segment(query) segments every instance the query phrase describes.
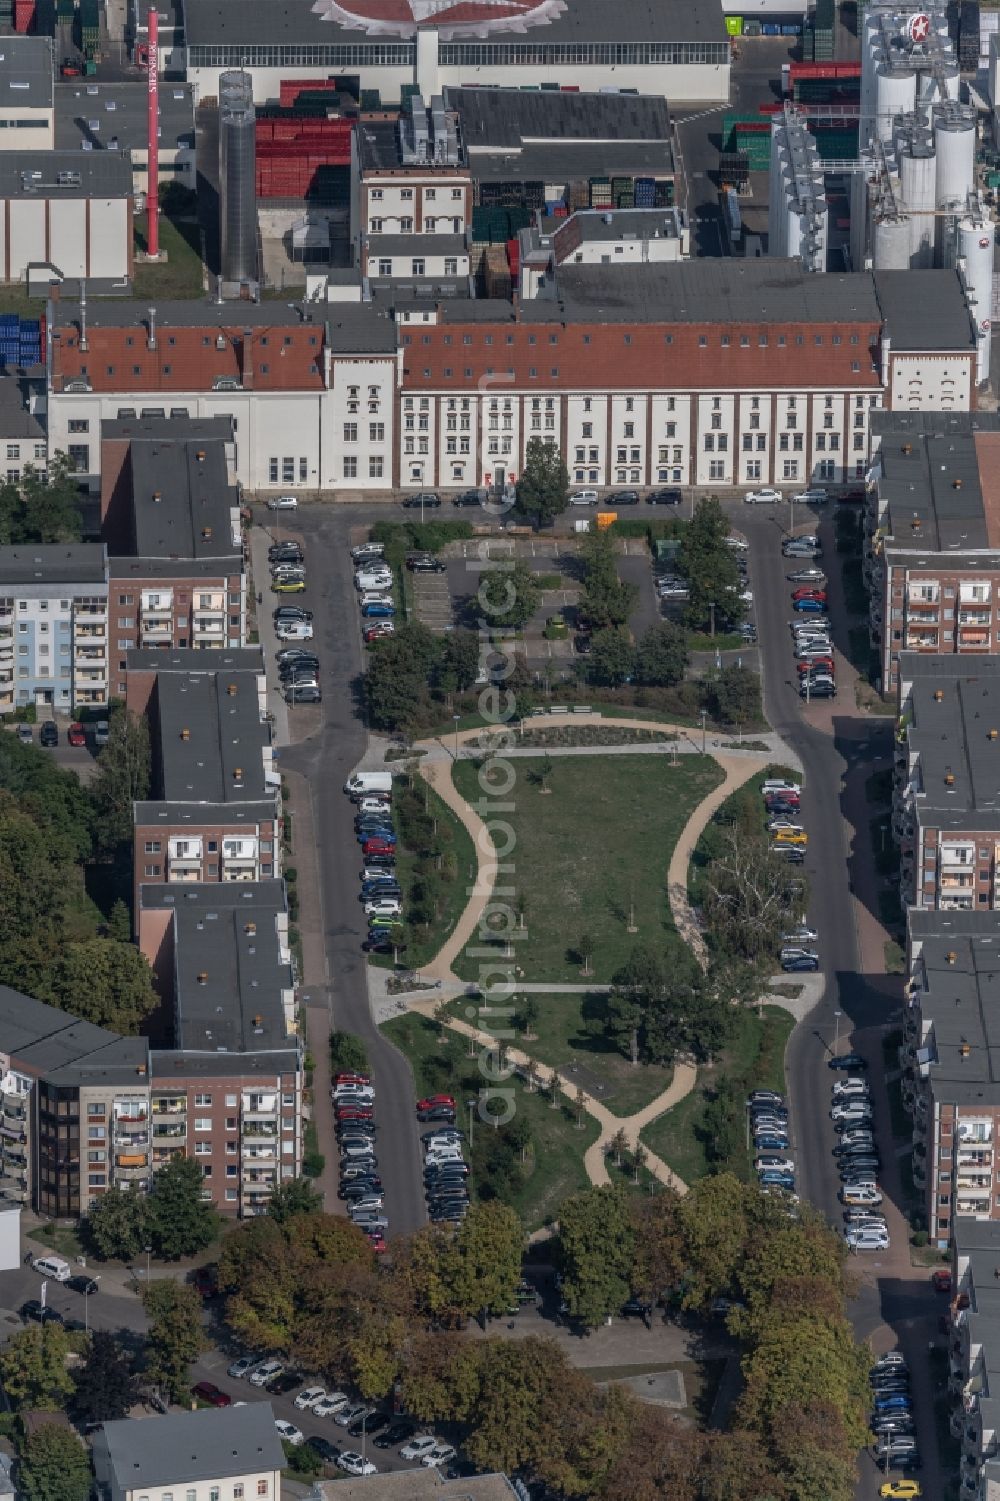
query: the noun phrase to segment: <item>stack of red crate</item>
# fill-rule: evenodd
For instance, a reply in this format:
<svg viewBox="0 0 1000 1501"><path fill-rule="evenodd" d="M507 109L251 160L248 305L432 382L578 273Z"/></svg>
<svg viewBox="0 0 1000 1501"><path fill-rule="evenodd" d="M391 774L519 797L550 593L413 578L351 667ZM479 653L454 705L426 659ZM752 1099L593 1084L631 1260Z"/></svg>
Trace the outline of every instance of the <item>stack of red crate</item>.
<svg viewBox="0 0 1000 1501"><path fill-rule="evenodd" d="M20 34L26 34L34 29L36 6L36 0L14 0L14 27L16 32Z"/></svg>
<svg viewBox="0 0 1000 1501"><path fill-rule="evenodd" d="M354 122L350 120L286 116L259 118L256 124L256 190L258 198L305 198L319 168L326 167L348 167L351 159L351 134Z"/></svg>

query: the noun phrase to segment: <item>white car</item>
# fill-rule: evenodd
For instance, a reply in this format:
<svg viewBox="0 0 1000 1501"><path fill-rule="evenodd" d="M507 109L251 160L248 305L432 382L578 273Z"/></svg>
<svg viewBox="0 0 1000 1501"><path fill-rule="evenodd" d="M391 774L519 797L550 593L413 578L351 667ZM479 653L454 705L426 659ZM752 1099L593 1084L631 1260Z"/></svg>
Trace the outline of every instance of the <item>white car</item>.
<svg viewBox="0 0 1000 1501"><path fill-rule="evenodd" d="M825 580L826 576L823 570L817 567L806 567L785 575L789 581L800 584L806 584Z"/></svg>
<svg viewBox="0 0 1000 1501"><path fill-rule="evenodd" d="M290 495L276 496L267 501L267 508L272 511L293 510L297 508L297 497Z"/></svg>
<svg viewBox="0 0 1000 1501"><path fill-rule="evenodd" d="M801 785L781 778L771 778L765 780L761 785L762 794L773 792L790 792L801 795Z"/></svg>
<svg viewBox="0 0 1000 1501"><path fill-rule="evenodd" d="M599 498L596 490L587 489L574 492L569 497L569 505L574 506L595 506L599 504Z"/></svg>
<svg viewBox="0 0 1000 1501"><path fill-rule="evenodd" d="M845 1235L846 1242L849 1248L855 1250L885 1250L889 1248L890 1242L888 1232L867 1228L861 1230L856 1234L849 1234Z"/></svg>
<svg viewBox="0 0 1000 1501"><path fill-rule="evenodd" d="M768 832L805 832L804 826L781 817L769 820L767 826ZM805 939L817 936L806 931L793 935L783 935L783 942L792 943L799 943Z"/></svg>
<svg viewBox="0 0 1000 1501"><path fill-rule="evenodd" d="M881 1204L884 1200L881 1192L877 1189L846 1186L840 1190L840 1201L846 1205L863 1206L872 1206Z"/></svg>
<svg viewBox="0 0 1000 1501"><path fill-rule="evenodd" d="M294 1406L300 1410L314 1410L316 1406L321 1400L326 1398L327 1394L324 1388L320 1386L311 1386L302 1390L294 1399Z"/></svg>
<svg viewBox="0 0 1000 1501"><path fill-rule="evenodd" d="M369 1476L377 1473L377 1468L371 1461L364 1458L358 1453L353 1451L345 1451L338 1456L335 1462L337 1466L350 1475L362 1477Z"/></svg>
<svg viewBox="0 0 1000 1501"><path fill-rule="evenodd" d="M284 1366L281 1361L274 1359L267 1359L256 1366L249 1376L250 1384L261 1388L268 1382L283 1371Z"/></svg>
<svg viewBox="0 0 1000 1501"><path fill-rule="evenodd" d="M795 1168L794 1160L789 1157L783 1157L776 1155L769 1154L758 1157L755 1161L755 1170L759 1172L773 1171L778 1172L794 1172Z"/></svg>
<svg viewBox="0 0 1000 1501"><path fill-rule="evenodd" d="M354 563L358 565L365 563L376 563L384 557L384 544L369 542L352 548L350 555Z"/></svg>
<svg viewBox="0 0 1000 1501"><path fill-rule="evenodd" d="M818 941L819 937L818 931L803 923L786 933L782 935L782 942L794 944ZM773 821L769 827L774 827L778 821Z"/></svg>
<svg viewBox="0 0 1000 1501"><path fill-rule="evenodd" d="M385 590L368 590L358 595L359 608L375 604L392 606L394 602L390 593Z"/></svg>
<svg viewBox="0 0 1000 1501"><path fill-rule="evenodd" d="M435 1437L427 1435L418 1435L400 1449L400 1457L405 1460L421 1460L425 1455L438 1448L438 1442Z"/></svg>
<svg viewBox="0 0 1000 1501"><path fill-rule="evenodd" d="M355 576L355 587L360 592L375 590L385 590L391 587L392 581L392 571L386 568L359 571Z"/></svg>
<svg viewBox="0 0 1000 1501"><path fill-rule="evenodd" d="M313 639L314 629L310 622L289 622L284 625L275 626L275 637L280 641L304 641Z"/></svg>
<svg viewBox="0 0 1000 1501"><path fill-rule="evenodd" d="M305 1434L293 1424L283 1419L274 1419L276 1429L280 1439L296 1447L302 1445L305 1441Z"/></svg>
<svg viewBox="0 0 1000 1501"><path fill-rule="evenodd" d="M421 1465L430 1468L449 1462L456 1457L456 1449L451 1445L440 1443L421 1457Z"/></svg>
<svg viewBox="0 0 1000 1501"><path fill-rule="evenodd" d="M791 499L793 503L814 504L825 504L829 498L826 490L821 488L812 488L792 494Z"/></svg>
<svg viewBox="0 0 1000 1501"><path fill-rule="evenodd" d="M744 552L749 550L749 544L745 539L734 534L731 534L724 538L726 545L739 551Z"/></svg>
<svg viewBox="0 0 1000 1501"><path fill-rule="evenodd" d="M780 492L772 487L762 487L764 488L747 492L744 497L744 503L753 504L771 504L781 502L784 498Z"/></svg>
<svg viewBox="0 0 1000 1501"><path fill-rule="evenodd" d="M385 898L365 902L363 910L366 916L394 917L400 915L402 911L401 903L397 900Z"/></svg>
<svg viewBox="0 0 1000 1501"><path fill-rule="evenodd" d="M342 1409L348 1402L348 1397L340 1392L326 1395L311 1408L313 1416L322 1418L331 1417Z"/></svg>

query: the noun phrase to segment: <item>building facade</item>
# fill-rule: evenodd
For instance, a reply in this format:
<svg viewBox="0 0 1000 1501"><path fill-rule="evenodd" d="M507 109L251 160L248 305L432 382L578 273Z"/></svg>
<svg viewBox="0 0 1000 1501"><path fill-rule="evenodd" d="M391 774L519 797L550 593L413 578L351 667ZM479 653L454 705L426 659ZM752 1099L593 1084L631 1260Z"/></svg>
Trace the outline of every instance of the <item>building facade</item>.
<svg viewBox="0 0 1000 1501"><path fill-rule="evenodd" d="M285 1456L274 1425L274 1415L269 1403L168 1414L153 1422L141 1423L129 1420L104 1423L93 1438L93 1461L99 1501L163 1501L164 1496L184 1493L187 1501L279 1501Z"/></svg>
<svg viewBox="0 0 1000 1501"><path fill-rule="evenodd" d="M0 548L0 715L33 706L44 717L106 706L108 699L108 568L106 550L102 544L32 545Z"/></svg>
<svg viewBox="0 0 1000 1501"><path fill-rule="evenodd" d="M995 1224L959 1217L954 1226L952 1253L952 1289L950 1309L948 1392L952 1402L950 1425L952 1436L961 1440L960 1476L962 1493L974 1501L995 1501L1000 1487L1000 1359L997 1352L1000 1341L1000 1293L996 1285L995 1271L1000 1253L1000 1235Z"/></svg>

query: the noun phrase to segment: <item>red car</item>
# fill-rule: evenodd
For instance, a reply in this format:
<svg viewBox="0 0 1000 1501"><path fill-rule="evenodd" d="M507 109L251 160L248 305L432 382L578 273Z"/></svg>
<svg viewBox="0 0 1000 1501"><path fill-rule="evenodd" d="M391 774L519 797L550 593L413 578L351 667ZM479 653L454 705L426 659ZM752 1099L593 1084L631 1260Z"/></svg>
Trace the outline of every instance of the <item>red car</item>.
<svg viewBox="0 0 1000 1501"><path fill-rule="evenodd" d="M805 600L807 599L816 601L824 604L828 601L826 592L818 589L812 588L806 586L795 590L791 596L793 601Z"/></svg>
<svg viewBox="0 0 1000 1501"><path fill-rule="evenodd" d="M211 1382L204 1381L196 1384L191 1390L194 1397L214 1407L221 1408L226 1408L232 1405L232 1399L229 1394L223 1391Z"/></svg>
<svg viewBox="0 0 1000 1501"><path fill-rule="evenodd" d="M365 855L395 855L396 848L394 843L378 838L371 838L364 841L361 852Z"/></svg>
<svg viewBox="0 0 1000 1501"><path fill-rule="evenodd" d="M798 807L800 804L800 798L799 794L788 791L787 792L777 793L767 795L764 799L765 808L770 808L774 803L792 805Z"/></svg>
<svg viewBox="0 0 1000 1501"><path fill-rule="evenodd" d="M394 627L392 622L383 621L368 626L363 632L363 639L368 644L378 639L389 637L394 634Z"/></svg>
<svg viewBox="0 0 1000 1501"><path fill-rule="evenodd" d="M949 1270L940 1269L933 1272L932 1281L935 1291L946 1294L950 1294L952 1287L952 1276Z"/></svg>
<svg viewBox="0 0 1000 1501"><path fill-rule="evenodd" d="M340 1072L334 1075L334 1085L350 1084L363 1085L370 1085L371 1081L370 1076L365 1074L345 1072Z"/></svg>
<svg viewBox="0 0 1000 1501"><path fill-rule="evenodd" d="M437 1094L425 1098L418 1101L416 1107L417 1111L422 1111L432 1109L438 1106L448 1106L455 1109L455 1101L452 1096L445 1094Z"/></svg>
<svg viewBox="0 0 1000 1501"><path fill-rule="evenodd" d="M797 669L800 675L818 668L834 673L835 667L834 660L830 657L816 657L810 659L797 661Z"/></svg>
<svg viewBox="0 0 1000 1501"><path fill-rule="evenodd" d="M84 747L86 744L86 734L83 725L78 722L73 722L69 727L67 734L67 738L69 745L76 747Z"/></svg>
<svg viewBox="0 0 1000 1501"><path fill-rule="evenodd" d="M358 1105L344 1105L335 1108L335 1119L339 1122L343 1122L359 1120L374 1120L374 1107Z"/></svg>
<svg viewBox="0 0 1000 1501"><path fill-rule="evenodd" d="M381 1234L368 1236L373 1251L378 1254L386 1253L387 1248L386 1241Z"/></svg>

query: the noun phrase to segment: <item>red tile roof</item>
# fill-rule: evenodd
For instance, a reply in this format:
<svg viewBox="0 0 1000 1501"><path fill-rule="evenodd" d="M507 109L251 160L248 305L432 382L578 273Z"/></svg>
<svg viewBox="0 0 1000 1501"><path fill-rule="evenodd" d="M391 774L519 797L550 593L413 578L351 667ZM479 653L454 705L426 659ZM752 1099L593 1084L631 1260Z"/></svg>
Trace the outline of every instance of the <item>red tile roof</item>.
<svg viewBox="0 0 1000 1501"><path fill-rule="evenodd" d="M317 325L256 327L246 340L243 327L169 326L158 330L155 349L150 349L147 328L138 324L130 327L95 326L88 331L88 349L81 351L78 330L66 326L53 336L53 382L58 391L66 380L85 375L94 391L180 392L211 389L217 378L234 379L246 389L261 391L314 390L323 387L323 331Z"/></svg>

